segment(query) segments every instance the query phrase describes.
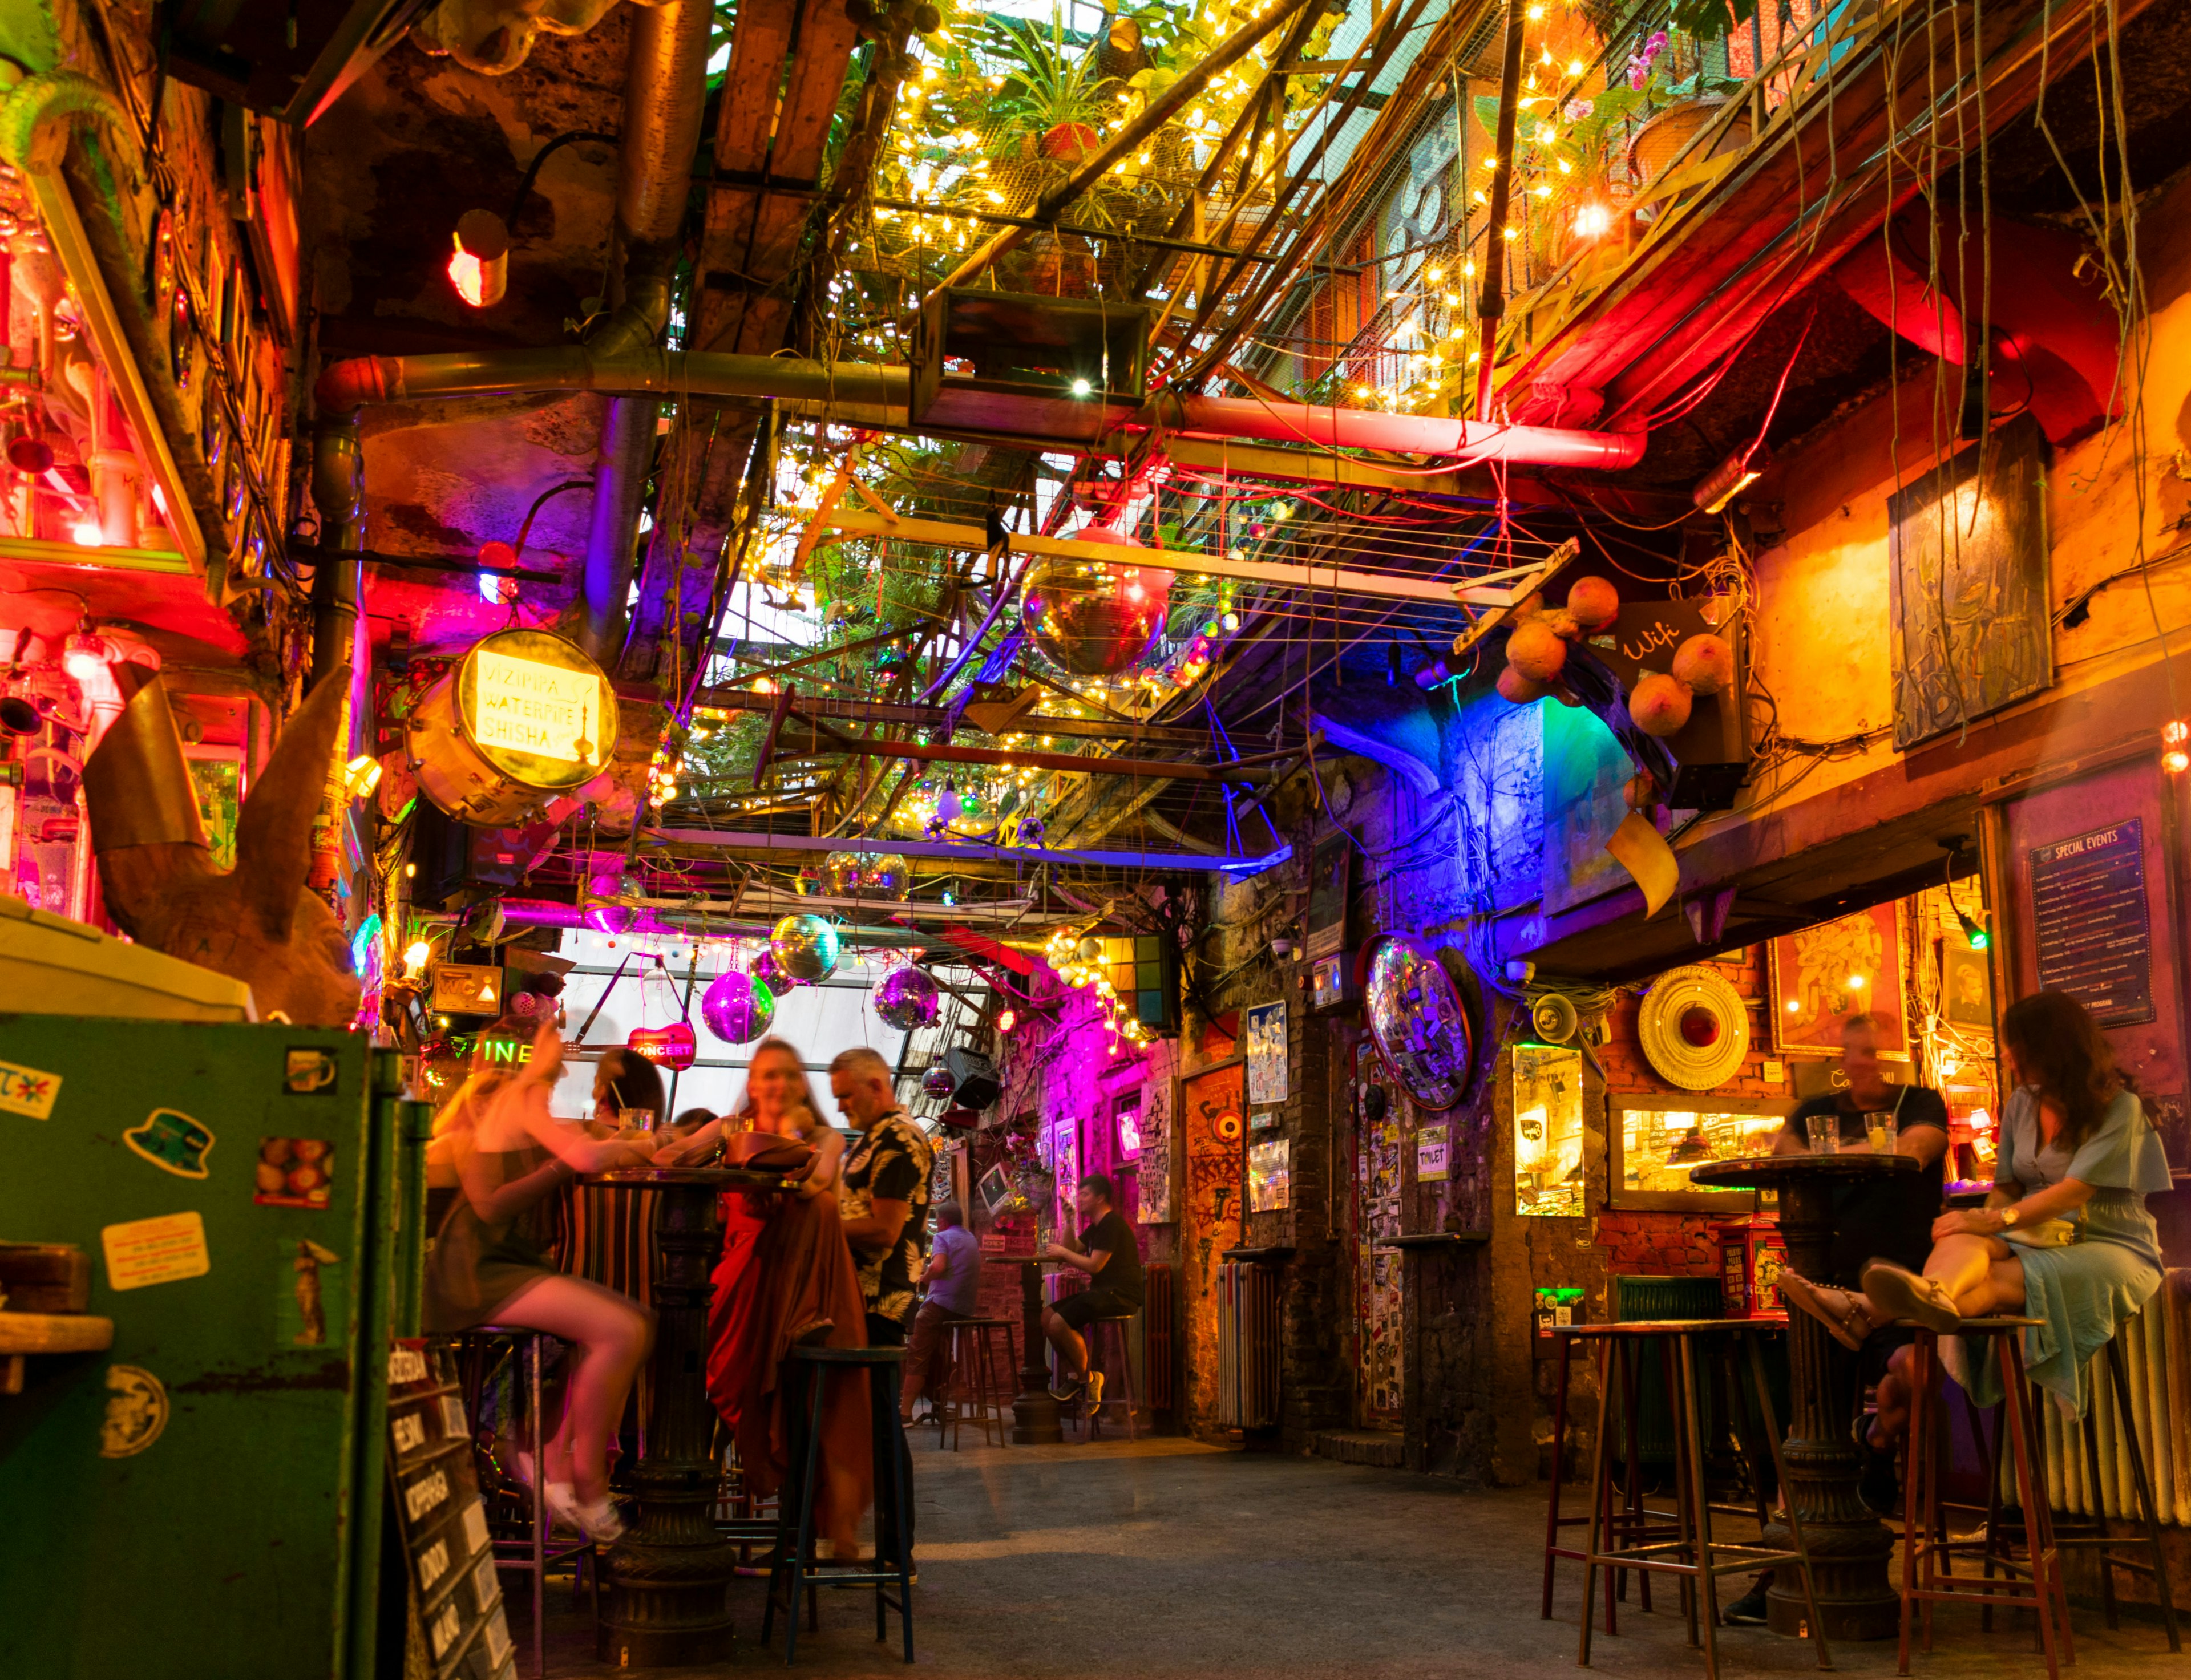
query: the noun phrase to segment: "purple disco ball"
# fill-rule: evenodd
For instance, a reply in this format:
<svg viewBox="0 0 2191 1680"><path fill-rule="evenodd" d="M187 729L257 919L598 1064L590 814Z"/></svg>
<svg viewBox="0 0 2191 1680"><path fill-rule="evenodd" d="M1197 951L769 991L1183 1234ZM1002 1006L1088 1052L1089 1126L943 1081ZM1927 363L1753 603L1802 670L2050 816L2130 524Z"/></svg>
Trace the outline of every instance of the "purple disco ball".
<svg viewBox="0 0 2191 1680"><path fill-rule="evenodd" d="M923 1077L922 1087L924 1093L930 1097L940 1099L949 1099L956 1087L956 1082L948 1070L940 1064L930 1068Z"/></svg>
<svg viewBox="0 0 2191 1680"><path fill-rule="evenodd" d="M702 997L701 1016L710 1031L721 1041L733 1044L746 1044L765 1034L771 1025L776 1002L769 985L748 974L731 969L717 977Z"/></svg>
<svg viewBox="0 0 2191 1680"><path fill-rule="evenodd" d="M908 1031L933 1024L940 1013L939 990L936 982L924 969L908 964L891 970L874 988L874 1004L877 1014L891 1027Z"/></svg>
<svg viewBox="0 0 2191 1680"><path fill-rule="evenodd" d="M748 966L748 973L754 982L777 994L786 992L804 983L784 968L771 949L764 948Z"/></svg>

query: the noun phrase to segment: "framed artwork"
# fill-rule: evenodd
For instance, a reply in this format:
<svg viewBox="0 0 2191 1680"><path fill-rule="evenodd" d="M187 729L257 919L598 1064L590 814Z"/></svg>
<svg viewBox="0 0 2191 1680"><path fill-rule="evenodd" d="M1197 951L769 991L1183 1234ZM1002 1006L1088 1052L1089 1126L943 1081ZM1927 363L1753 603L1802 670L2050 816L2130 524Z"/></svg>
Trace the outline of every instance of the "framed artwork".
<svg viewBox="0 0 2191 1680"><path fill-rule="evenodd" d="M1317 846L1312 854L1312 871L1306 914L1306 956L1312 962L1335 955L1345 948L1353 842L1343 834Z"/></svg>
<svg viewBox="0 0 2191 1680"><path fill-rule="evenodd" d="M1706 1190L1689 1184L1690 1171L1703 1163L1769 1155L1785 1120L1786 1104L1699 1095L1610 1098L1610 1205L1618 1208L1727 1212L1747 1211L1753 1191Z"/></svg>
<svg viewBox="0 0 2191 1680"><path fill-rule="evenodd" d="M1283 1104L1289 1097L1288 1013L1284 1000L1245 1010L1248 1101L1252 1105Z"/></svg>
<svg viewBox="0 0 2191 1680"><path fill-rule="evenodd" d="M238 747L201 744L185 747L186 764L199 804L201 819L212 861L224 871L235 867L236 829L242 795L242 749Z"/></svg>
<svg viewBox="0 0 2191 1680"><path fill-rule="evenodd" d="M1137 1162L1142 1148L1142 1133L1141 1126L1141 1093L1137 1091L1121 1095L1113 1101L1113 1114L1116 1158L1122 1162Z"/></svg>
<svg viewBox="0 0 2191 1680"><path fill-rule="evenodd" d="M1895 684L1894 745L1904 752L2044 690L2053 683L2048 587L2044 445L2038 423L2028 412L1889 497L1892 657Z"/></svg>
<svg viewBox="0 0 2191 1680"><path fill-rule="evenodd" d="M1941 1011L1949 1023L1991 1034L1995 1025L1992 996L1990 968L1986 954L1965 949L1955 949L1951 940L1943 942L1941 983Z"/></svg>
<svg viewBox="0 0 2191 1680"><path fill-rule="evenodd" d="M1583 1057L1579 1048L1517 1046L1511 1051L1517 1213L1526 1217L1577 1217L1585 1212L1585 1171L1583 1155Z"/></svg>
<svg viewBox="0 0 2191 1680"><path fill-rule="evenodd" d="M1249 1210L1257 1213L1289 1209L1289 1140L1282 1138L1258 1142L1249 1145L1248 1164Z"/></svg>
<svg viewBox="0 0 2191 1680"><path fill-rule="evenodd" d="M1774 1046L1780 1051L1841 1054L1841 1026L1852 1013L1869 1013L1878 1020L1877 1044L1882 1053L1905 1058L1909 1051L1903 981L1903 906L1898 900L1772 939L1769 947Z"/></svg>

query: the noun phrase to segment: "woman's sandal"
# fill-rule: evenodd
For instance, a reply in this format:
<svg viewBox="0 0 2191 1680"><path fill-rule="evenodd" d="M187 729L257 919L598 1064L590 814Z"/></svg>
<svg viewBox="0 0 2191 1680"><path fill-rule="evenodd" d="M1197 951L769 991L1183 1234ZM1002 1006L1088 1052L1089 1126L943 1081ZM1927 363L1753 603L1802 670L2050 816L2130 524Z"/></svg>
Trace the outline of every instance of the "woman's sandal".
<svg viewBox="0 0 2191 1680"><path fill-rule="evenodd" d="M1921 1276L1892 1263L1875 1260L1865 1267L1861 1275L1864 1293L1877 1312L1887 1319L1909 1319L1938 1334L1953 1334L1961 1324L1961 1315L1943 1286L1932 1278Z"/></svg>
<svg viewBox="0 0 2191 1680"><path fill-rule="evenodd" d="M1784 1268L1776 1279L1785 1300L1823 1325L1839 1343L1855 1352L1879 1325L1869 1302L1864 1296L1850 1291L1815 1284Z"/></svg>
<svg viewBox="0 0 2191 1680"><path fill-rule="evenodd" d="M790 1338L794 1345L819 1346L824 1344L834 1332L834 1324L833 1318L822 1317L794 1331Z"/></svg>

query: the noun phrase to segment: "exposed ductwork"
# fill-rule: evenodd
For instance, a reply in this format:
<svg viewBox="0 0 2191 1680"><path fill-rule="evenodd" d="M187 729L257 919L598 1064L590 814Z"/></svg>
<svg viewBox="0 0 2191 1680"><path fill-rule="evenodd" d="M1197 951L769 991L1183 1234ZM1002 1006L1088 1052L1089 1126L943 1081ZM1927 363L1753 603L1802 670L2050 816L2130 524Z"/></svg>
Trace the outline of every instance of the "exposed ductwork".
<svg viewBox="0 0 2191 1680"><path fill-rule="evenodd" d="M330 365L316 392L322 410L348 411L367 404L436 398L475 397L532 390L591 390L623 395L668 395L778 401L801 416L845 425L907 429L910 377L906 367L824 363L791 358L646 349L611 355L591 345L553 349L360 358ZM1635 466L1644 452L1647 434L1519 426L1362 409L1203 396L1165 397L1137 411L1113 404L1109 423L1230 439L1283 441L1445 457L1471 463L1489 461L1616 470ZM994 412L1007 417L1011 399L991 396ZM1056 398L1044 394L1029 403L1053 408Z"/></svg>

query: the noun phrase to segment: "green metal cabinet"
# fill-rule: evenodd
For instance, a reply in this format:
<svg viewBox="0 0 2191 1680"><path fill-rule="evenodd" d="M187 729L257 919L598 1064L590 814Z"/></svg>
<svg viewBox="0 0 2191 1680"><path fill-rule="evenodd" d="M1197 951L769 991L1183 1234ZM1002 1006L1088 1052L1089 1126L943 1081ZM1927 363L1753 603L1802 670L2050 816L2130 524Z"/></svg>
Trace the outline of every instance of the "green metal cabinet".
<svg viewBox="0 0 2191 1680"><path fill-rule="evenodd" d="M350 1032L294 1028L0 1014L0 1240L76 1243L91 1257L91 1312L115 1321L108 1352L32 1357L21 1394L0 1397L0 1673L61 1680L157 1675L163 1680L373 1680L376 1667L390 1338L416 1331L423 1210L423 1127L393 1090L394 1059Z"/></svg>

